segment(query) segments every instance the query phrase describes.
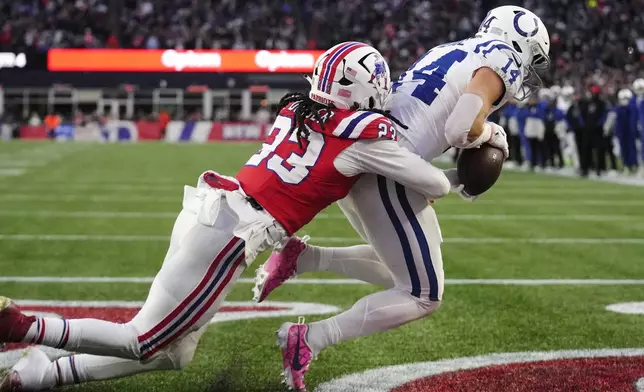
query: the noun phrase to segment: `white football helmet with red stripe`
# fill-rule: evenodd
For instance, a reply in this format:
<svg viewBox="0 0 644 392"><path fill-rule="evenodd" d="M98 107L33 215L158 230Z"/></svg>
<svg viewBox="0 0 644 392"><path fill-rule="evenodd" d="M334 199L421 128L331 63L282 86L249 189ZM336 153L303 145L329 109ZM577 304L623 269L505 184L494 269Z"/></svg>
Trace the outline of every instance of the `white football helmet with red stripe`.
<svg viewBox="0 0 644 392"><path fill-rule="evenodd" d="M391 83L389 67L385 59L374 47L358 42L344 42L333 47L321 55L317 61L310 81L311 89L309 96L312 100L327 105L331 104L338 108L345 109L382 109L386 98L391 90Z"/></svg>

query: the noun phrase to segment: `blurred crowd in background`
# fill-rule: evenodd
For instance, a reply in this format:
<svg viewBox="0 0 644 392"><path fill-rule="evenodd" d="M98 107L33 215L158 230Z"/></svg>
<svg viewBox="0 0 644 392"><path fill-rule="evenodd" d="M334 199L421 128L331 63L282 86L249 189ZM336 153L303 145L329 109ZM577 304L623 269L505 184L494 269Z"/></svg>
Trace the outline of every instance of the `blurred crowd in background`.
<svg viewBox="0 0 644 392"><path fill-rule="evenodd" d="M506 3L495 0L344 0L42 0L12 0L0 2L0 50L45 50L56 47L73 48L202 49L326 49L340 41L359 40L377 47L387 58L394 73L403 71L432 46L474 35L487 10ZM544 79L548 87L527 102L509 104L492 117L507 129L512 145L511 163L523 168L535 170L556 170L567 165L577 168L581 175L611 175L620 170L637 173L644 157L639 140L644 140L644 85L642 63L644 59L644 0L526 0L515 2L539 14L550 31L552 70ZM81 113L67 114L65 120L57 113L33 113L28 124L71 122L79 124L89 121L102 122L105 118ZM157 113L137 113L135 120L169 121L173 119L199 120L200 110L184 111L180 117L170 109ZM272 121L270 108L263 101L251 118L237 118L233 112L225 120Z"/></svg>
<svg viewBox="0 0 644 392"><path fill-rule="evenodd" d="M163 0L12 0L0 2L0 18L3 22L0 37L0 50L44 50L54 47L94 48L255 49L326 49L340 41L359 40L372 44L388 58L393 70L402 71L432 46L473 36L487 11L500 4L493 0L344 0ZM607 91L616 89L640 76L644 44L643 0L525 0L516 2L541 16L551 35L553 67L548 83L569 84L579 90L597 83Z"/></svg>
<svg viewBox="0 0 644 392"><path fill-rule="evenodd" d="M504 127L508 135L510 150L509 164L525 170L540 171L567 171L572 167L583 177L613 177L621 173L627 176L644 177L644 83L644 79L640 78L635 80L631 87L620 89L615 96L604 94L600 85L592 85L588 91L576 92L571 85L560 86L556 85L542 89L534 96L523 102L510 102L501 109L490 118Z"/></svg>

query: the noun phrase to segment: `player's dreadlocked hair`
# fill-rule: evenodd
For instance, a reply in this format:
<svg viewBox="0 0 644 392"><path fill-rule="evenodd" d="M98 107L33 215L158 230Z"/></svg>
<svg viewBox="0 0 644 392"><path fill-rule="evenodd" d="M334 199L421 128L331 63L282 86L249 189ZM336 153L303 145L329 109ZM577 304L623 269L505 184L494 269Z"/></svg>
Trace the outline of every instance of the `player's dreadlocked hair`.
<svg viewBox="0 0 644 392"><path fill-rule="evenodd" d="M294 110L295 120L289 132L291 132L297 129L297 135L298 143L302 148L302 140L307 139L310 133L310 129L305 123L306 118L313 118L324 130L324 125L328 118L321 112L333 108L333 105L325 105L317 102L309 98L308 94L302 93L287 93L280 101L277 108L278 113L289 104L297 102L298 104ZM360 109L383 115L405 130L409 128L389 112L389 110L375 109ZM358 110L357 102L351 109Z"/></svg>
<svg viewBox="0 0 644 392"><path fill-rule="evenodd" d="M330 109L331 107L317 102L308 97L308 94L300 93L288 93L280 101L277 108L278 113L285 107L292 103L298 102L298 104L294 110L295 117L294 122L289 132L297 129L297 135L298 143L302 148L302 139L308 139L310 132L310 128L305 124L305 120L311 116L324 130L324 124L328 118L321 113L322 111Z"/></svg>

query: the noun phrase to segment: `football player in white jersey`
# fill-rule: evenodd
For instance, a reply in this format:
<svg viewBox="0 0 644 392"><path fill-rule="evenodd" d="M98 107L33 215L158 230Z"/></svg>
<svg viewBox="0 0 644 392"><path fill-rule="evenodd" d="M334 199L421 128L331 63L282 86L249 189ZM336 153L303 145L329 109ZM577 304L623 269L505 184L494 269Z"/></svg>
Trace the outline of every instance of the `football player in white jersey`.
<svg viewBox="0 0 644 392"><path fill-rule="evenodd" d="M312 359L324 348L342 341L391 329L429 315L440 306L444 279L440 245L442 240L436 214L425 198L416 192L381 176L365 175L356 183L347 197L338 203L354 228L368 244L341 248L312 246L293 236L282 253L274 253L257 272L256 298L260 301L288 278L308 271L329 270L374 284L385 286L386 290L372 294L358 301L351 309L328 319L307 324L285 323L278 332L278 343L282 348L285 382L299 390L304 389L303 377ZM487 143L502 149L507 158L508 150L505 132L499 125L486 121L488 115L512 98L523 101L542 85L536 71L549 68L549 36L545 26L535 14L521 7L503 6L488 12L475 37L432 48L393 84L393 93L387 106L391 113L409 127L409 131L399 130L399 143L429 161L437 157L452 146L463 149L475 148ZM454 189L463 193L454 169L449 177Z"/></svg>

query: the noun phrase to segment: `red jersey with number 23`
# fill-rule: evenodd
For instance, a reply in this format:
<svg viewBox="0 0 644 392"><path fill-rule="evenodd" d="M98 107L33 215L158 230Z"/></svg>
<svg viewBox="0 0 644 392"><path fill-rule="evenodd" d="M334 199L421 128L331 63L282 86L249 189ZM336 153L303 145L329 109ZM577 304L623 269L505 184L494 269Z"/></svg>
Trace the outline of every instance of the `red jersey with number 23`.
<svg viewBox="0 0 644 392"><path fill-rule="evenodd" d="M355 142L364 139L396 139L395 131L389 119L381 114L365 111L330 109L323 114L327 118L323 128L311 118L304 121L311 131L307 140L303 139L301 148L297 139L297 128L289 133L294 121L294 109L297 103L293 103L280 111L271 131L259 152L252 156L236 176L246 194L252 197L285 228L290 236L310 221L322 210L332 203L345 197L359 176L347 177L338 171L334 165L335 158Z"/></svg>

